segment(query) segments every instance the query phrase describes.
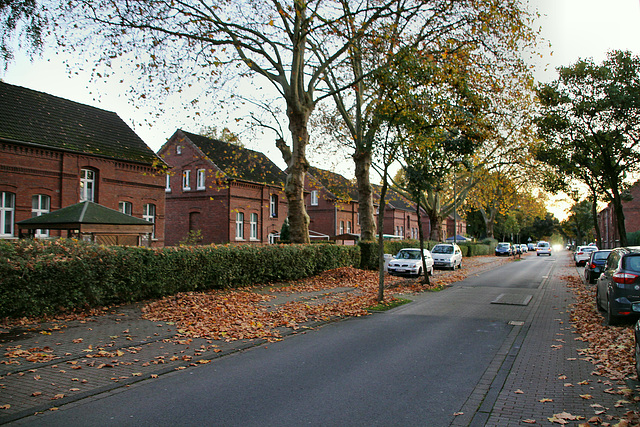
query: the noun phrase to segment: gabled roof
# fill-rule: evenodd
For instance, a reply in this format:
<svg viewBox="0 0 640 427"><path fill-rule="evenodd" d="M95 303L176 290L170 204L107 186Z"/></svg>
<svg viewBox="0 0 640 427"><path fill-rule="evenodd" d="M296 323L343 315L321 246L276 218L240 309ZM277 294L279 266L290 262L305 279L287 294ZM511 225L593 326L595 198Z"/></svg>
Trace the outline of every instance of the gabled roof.
<svg viewBox="0 0 640 427"><path fill-rule="evenodd" d="M134 217L89 201L85 201L62 208L52 212L20 221L16 224L25 228L56 228L52 225L57 225L64 229L82 224L98 224L121 225L138 225L153 226L153 224L143 219Z"/></svg>
<svg viewBox="0 0 640 427"><path fill-rule="evenodd" d="M337 173L313 167L308 167L308 173L311 177L309 184L311 187L318 186L318 183L329 191L330 195L343 202L358 202L359 196L356 184L352 181Z"/></svg>
<svg viewBox="0 0 640 427"><path fill-rule="evenodd" d="M44 93L0 82L0 140L32 145L129 161L151 165L158 160L157 156L127 124L115 113L68 100Z"/></svg>
<svg viewBox="0 0 640 427"><path fill-rule="evenodd" d="M385 201L389 208L415 212L416 207L415 203L412 202L406 197L397 191L391 188L387 188L387 191L385 197ZM382 188L380 185L373 185L375 201L378 205L380 201L380 195Z"/></svg>
<svg viewBox="0 0 640 427"><path fill-rule="evenodd" d="M228 178L237 179L260 183L283 186L287 175L266 156L262 153L232 144L183 131L180 131L209 158L208 159L222 171Z"/></svg>

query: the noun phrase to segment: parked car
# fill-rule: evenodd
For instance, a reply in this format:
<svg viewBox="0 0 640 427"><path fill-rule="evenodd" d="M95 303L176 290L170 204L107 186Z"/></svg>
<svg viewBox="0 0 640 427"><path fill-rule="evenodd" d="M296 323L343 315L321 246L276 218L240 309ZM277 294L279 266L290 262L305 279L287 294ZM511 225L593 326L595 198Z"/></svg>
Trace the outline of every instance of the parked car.
<svg viewBox="0 0 640 427"><path fill-rule="evenodd" d="M536 245L533 243L528 243L527 245L528 251L535 251L536 249Z"/></svg>
<svg viewBox="0 0 640 427"><path fill-rule="evenodd" d="M622 247L613 249L608 256L602 272L596 283L596 307L604 310L607 323L614 324L622 317L640 313L640 247Z"/></svg>
<svg viewBox="0 0 640 427"><path fill-rule="evenodd" d="M462 260L462 252L460 248L457 244L442 243L434 246L431 250L431 252L435 267L440 267L452 269L461 268Z"/></svg>
<svg viewBox="0 0 640 427"><path fill-rule="evenodd" d="M601 273L602 269L611 250L598 250L590 252L590 258L585 264L585 268L584 272L585 278L586 283L594 284Z"/></svg>
<svg viewBox="0 0 640 427"><path fill-rule="evenodd" d="M506 242L499 242L495 249L495 254L496 256L500 256L504 255L508 256L512 255L512 248L510 243Z"/></svg>
<svg viewBox="0 0 640 427"><path fill-rule="evenodd" d="M513 244L512 247L512 254L515 255L520 254L522 253L521 248L518 244Z"/></svg>
<svg viewBox="0 0 640 427"><path fill-rule="evenodd" d="M522 254L523 253L524 253L528 252L528 248L526 244L520 244Z"/></svg>
<svg viewBox="0 0 640 427"><path fill-rule="evenodd" d="M598 247L589 245L591 246L578 246L574 254L574 259L576 266L584 265L590 258L592 252L598 251Z"/></svg>
<svg viewBox="0 0 640 427"><path fill-rule="evenodd" d="M399 276L418 276L423 275L423 265L419 248L405 248L400 250L396 256L388 264L388 270L389 274ZM433 268L434 262L430 251L424 248L424 255L427 272L429 275L433 274Z"/></svg>
<svg viewBox="0 0 640 427"><path fill-rule="evenodd" d="M536 252L537 256L543 255L547 255L551 256L551 247L549 243L545 241L539 241L536 246Z"/></svg>

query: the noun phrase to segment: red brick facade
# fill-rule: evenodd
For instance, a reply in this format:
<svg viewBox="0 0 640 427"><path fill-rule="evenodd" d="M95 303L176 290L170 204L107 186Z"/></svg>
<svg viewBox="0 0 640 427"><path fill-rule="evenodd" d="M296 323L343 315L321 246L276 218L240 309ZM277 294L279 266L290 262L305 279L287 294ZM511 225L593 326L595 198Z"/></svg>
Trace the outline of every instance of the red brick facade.
<svg viewBox="0 0 640 427"><path fill-rule="evenodd" d="M169 185L166 189L166 218L165 233L167 245L176 245L187 237L190 231L200 230L203 244L245 243L250 244L269 244L281 229L287 214L287 202L282 186L266 184L245 179L231 177L218 166L213 152L206 153L194 142L196 138L191 134L178 130L158 153L171 168L168 179ZM239 150L246 154L249 150L233 147L228 150Z"/></svg>
<svg viewBox="0 0 640 427"><path fill-rule="evenodd" d="M54 211L81 201L81 170L91 171L89 178L82 185L91 185L93 189L91 200L106 207L118 210L121 202L130 202L132 216L145 219L145 209L153 214L155 234L150 245L161 247L164 243L164 176L157 171L153 163L158 158L128 126L113 113L19 87L4 84L0 86L0 98L5 102L14 102L3 106L6 114L0 126L0 188L2 216L0 238L17 238L19 231L16 223L40 214ZM52 230L47 233L39 233L38 237L68 236L66 232ZM95 154L95 151L106 151L113 147L113 154ZM138 161L126 158L134 152ZM25 114L21 108L31 112L21 123ZM75 145L74 139L83 141L81 145Z"/></svg>
<svg viewBox="0 0 640 427"><path fill-rule="evenodd" d="M619 246L620 239L617 227L615 213L611 202L604 209L599 212L598 217L598 222L602 238L602 242L597 242L598 247L602 249L609 249ZM637 181L629 190L632 199L628 201L623 201L623 209L625 220L625 227L627 233L635 232L640 230L640 181Z"/></svg>

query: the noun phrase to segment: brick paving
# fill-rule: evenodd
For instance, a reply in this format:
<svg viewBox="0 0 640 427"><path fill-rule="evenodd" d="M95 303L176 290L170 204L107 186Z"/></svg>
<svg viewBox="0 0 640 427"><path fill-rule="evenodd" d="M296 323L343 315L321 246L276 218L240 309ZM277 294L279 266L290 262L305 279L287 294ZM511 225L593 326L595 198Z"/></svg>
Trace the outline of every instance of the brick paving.
<svg viewBox="0 0 640 427"><path fill-rule="evenodd" d="M588 343L579 340L569 320L568 306L576 301L572 293L566 286L561 277L582 273L572 263L569 254L562 253L555 255L557 260L549 278L541 285L524 325L516 327L494 361L501 366L497 371L493 365L485 376L492 381L488 387L479 386L482 402L478 405L479 397L466 403L465 409L474 413L472 420L462 425L507 427L530 425L562 425L548 420L556 414L567 413L579 418L564 424L571 426L584 425L596 415L600 419L587 425L617 424L616 418L637 407L631 403L615 406L624 396L610 393L611 389L631 388L639 391L637 382L632 379L622 382L613 382L606 378L594 375L594 365L580 356L579 349L588 347Z"/></svg>

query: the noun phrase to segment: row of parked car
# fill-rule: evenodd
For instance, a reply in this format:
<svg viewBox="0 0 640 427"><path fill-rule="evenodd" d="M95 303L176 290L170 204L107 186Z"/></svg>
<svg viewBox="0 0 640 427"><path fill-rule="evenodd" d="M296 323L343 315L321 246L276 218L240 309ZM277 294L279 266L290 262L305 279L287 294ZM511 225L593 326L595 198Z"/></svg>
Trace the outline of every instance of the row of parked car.
<svg viewBox="0 0 640 427"><path fill-rule="evenodd" d="M427 248L423 250L427 274L432 275L435 268L444 268L454 270L462 267L462 252L460 248L457 244L449 243L441 243L434 246L430 252ZM400 250L396 256L388 263L387 270L389 274L397 276L419 276L424 274L424 268L421 255L421 250L418 248L405 248Z"/></svg>
<svg viewBox="0 0 640 427"><path fill-rule="evenodd" d="M501 242L496 246L495 253L496 256L500 256L504 255L509 256L525 253L531 251L535 251L538 256L545 254L551 256L551 247L549 243L545 241L541 241L536 244L531 243L527 244L512 244L508 242Z"/></svg>

